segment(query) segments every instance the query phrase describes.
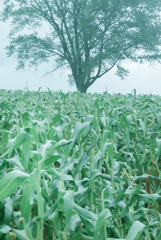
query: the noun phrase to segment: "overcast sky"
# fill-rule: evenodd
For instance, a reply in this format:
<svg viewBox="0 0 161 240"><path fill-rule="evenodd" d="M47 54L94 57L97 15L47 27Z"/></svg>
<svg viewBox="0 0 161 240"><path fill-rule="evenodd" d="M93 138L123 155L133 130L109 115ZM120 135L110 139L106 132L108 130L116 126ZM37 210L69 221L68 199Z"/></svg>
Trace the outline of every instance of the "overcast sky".
<svg viewBox="0 0 161 240"><path fill-rule="evenodd" d="M9 30L11 26L7 23L0 22L0 31L1 35L0 40L0 89L23 89L27 86L30 90L37 90L40 86L44 91L48 88L55 91L57 90L61 90L65 92L70 91L74 91L77 89L74 87L70 87L67 81L67 72L63 70L57 71L45 77L43 77L47 71L53 70L51 68L52 64L44 64L39 67L38 71L35 71L32 69L28 71L16 71L17 60L13 57L7 58L5 48L9 41L7 37ZM131 62L127 62L124 66L126 66L130 71L129 76L124 80L122 80L114 74L114 69L95 82L87 91L92 93L95 92L102 93L107 89L109 93L122 93L124 94L132 92L133 89L136 89L137 94L141 93L144 94L149 94L149 93L161 95L161 65L157 64L157 65L151 68L148 64L142 65L135 64ZM0 2L0 10L2 10L2 2Z"/></svg>

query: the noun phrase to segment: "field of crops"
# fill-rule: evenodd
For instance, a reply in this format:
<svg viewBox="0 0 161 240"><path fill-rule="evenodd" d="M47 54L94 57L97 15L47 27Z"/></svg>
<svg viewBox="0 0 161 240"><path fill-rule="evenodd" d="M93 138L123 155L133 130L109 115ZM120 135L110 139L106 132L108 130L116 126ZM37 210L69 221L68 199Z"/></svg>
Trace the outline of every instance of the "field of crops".
<svg viewBox="0 0 161 240"><path fill-rule="evenodd" d="M108 240L116 239L121 240L161 240L161 97L150 95L137 95L134 90L132 94L125 95L117 94L89 94L53 92L49 90L47 92L14 91L0 90L0 240Z"/></svg>

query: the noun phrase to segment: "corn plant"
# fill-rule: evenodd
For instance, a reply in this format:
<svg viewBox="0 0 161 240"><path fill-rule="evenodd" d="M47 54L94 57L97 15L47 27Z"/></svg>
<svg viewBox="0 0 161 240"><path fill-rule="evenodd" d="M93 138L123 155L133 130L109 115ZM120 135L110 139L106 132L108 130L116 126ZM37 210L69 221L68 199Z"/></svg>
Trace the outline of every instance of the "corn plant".
<svg viewBox="0 0 161 240"><path fill-rule="evenodd" d="M136 95L135 91L128 95L116 94L88 94L53 92L49 90L45 92L40 90L35 92L25 91L14 91L0 90L0 240L35 240L115 240L161 240L161 133L161 97L152 95Z"/></svg>

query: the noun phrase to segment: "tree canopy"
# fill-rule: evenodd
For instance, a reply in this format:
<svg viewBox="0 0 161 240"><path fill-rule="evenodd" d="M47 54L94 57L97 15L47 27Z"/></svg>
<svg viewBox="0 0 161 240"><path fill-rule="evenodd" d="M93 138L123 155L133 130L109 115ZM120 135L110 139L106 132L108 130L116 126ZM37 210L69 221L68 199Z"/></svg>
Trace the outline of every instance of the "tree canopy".
<svg viewBox="0 0 161 240"><path fill-rule="evenodd" d="M161 0L137 0L133 1L125 0L34 0L4 0L5 7L2 13L2 20L12 19L12 28L10 34L10 44L6 47L8 56L16 55L18 62L18 68L25 68L25 66L36 67L43 62L51 61L55 62L54 70L60 67L69 67L71 71L70 81L76 85L78 91L82 92L86 92L91 85L115 66L117 67L116 74L122 78L128 74L128 70L124 69L121 64L123 60L128 59L138 63L148 62L153 63L161 60Z"/></svg>

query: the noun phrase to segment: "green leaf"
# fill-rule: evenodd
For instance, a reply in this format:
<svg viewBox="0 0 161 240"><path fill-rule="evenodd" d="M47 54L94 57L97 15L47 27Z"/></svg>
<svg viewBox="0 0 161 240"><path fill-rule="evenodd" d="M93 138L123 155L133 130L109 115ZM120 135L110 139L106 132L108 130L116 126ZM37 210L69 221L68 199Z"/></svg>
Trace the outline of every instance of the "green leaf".
<svg viewBox="0 0 161 240"><path fill-rule="evenodd" d="M107 219L112 216L110 210L106 209L102 210L103 211L99 214L98 219L96 225L96 227L94 233L94 237L97 238L100 231L104 224L106 220Z"/></svg>
<svg viewBox="0 0 161 240"><path fill-rule="evenodd" d="M54 155L52 156L51 156L45 159L43 162L42 166L45 167L46 167L55 162L62 157L60 156L62 155Z"/></svg>
<svg viewBox="0 0 161 240"><path fill-rule="evenodd" d="M120 238L122 239L118 238L108 238L108 240L126 240L124 239Z"/></svg>
<svg viewBox="0 0 161 240"><path fill-rule="evenodd" d="M51 148L52 145L50 140L47 140L45 144L41 144L40 149L39 150L41 154L43 159L46 158L47 152L48 149Z"/></svg>
<svg viewBox="0 0 161 240"><path fill-rule="evenodd" d="M27 236L26 231L24 230L19 230L13 229L13 232L17 235L18 239L19 240L30 240Z"/></svg>
<svg viewBox="0 0 161 240"><path fill-rule="evenodd" d="M146 124L140 119L138 119L141 129L142 130L145 132L146 130Z"/></svg>
<svg viewBox="0 0 161 240"><path fill-rule="evenodd" d="M82 156L78 159L78 162L75 169L74 170L74 177L79 171L80 170L81 170L85 163L89 160L89 156L87 156L87 154L83 152Z"/></svg>
<svg viewBox="0 0 161 240"><path fill-rule="evenodd" d="M9 198L5 199L5 203L6 201L5 206L5 216L4 217L5 223L9 225L11 221L13 213L13 199L12 199L8 197Z"/></svg>
<svg viewBox="0 0 161 240"><path fill-rule="evenodd" d="M65 139L64 139L60 141L53 146L48 150L48 155L52 155L55 150L61 148L59 147L63 147L68 145L74 140L72 139L68 140L68 141Z"/></svg>
<svg viewBox="0 0 161 240"><path fill-rule="evenodd" d="M29 176L29 175L21 171L17 170L14 170L10 172L5 175L0 181L0 187L1 185L0 192L0 201L1 201L10 196L19 186L23 184L23 183Z"/></svg>
<svg viewBox="0 0 161 240"><path fill-rule="evenodd" d="M18 148L30 138L31 138L31 135L25 132L22 132L16 139L14 143L13 148L14 149Z"/></svg>
<svg viewBox="0 0 161 240"><path fill-rule="evenodd" d="M96 221L97 221L98 217L97 214L94 213L89 211L84 208L81 207L76 204L74 204L74 207L76 211L77 211L79 215L85 218L90 219Z"/></svg>
<svg viewBox="0 0 161 240"><path fill-rule="evenodd" d="M81 132L87 128L90 124L90 122L78 123L80 122L78 122L75 127L75 129L72 135L72 138L75 140Z"/></svg>
<svg viewBox="0 0 161 240"><path fill-rule="evenodd" d="M0 104L0 108L1 108L6 112L11 112L11 108L8 106L10 105L4 102L1 102Z"/></svg>
<svg viewBox="0 0 161 240"><path fill-rule="evenodd" d="M160 240L161 238L161 231L158 236L156 236L158 237L154 239L156 240Z"/></svg>
<svg viewBox="0 0 161 240"><path fill-rule="evenodd" d="M60 178L62 178L62 173L53 168L50 168L46 170L48 173L53 174L58 178L62 179ZM66 181L73 181L73 177L71 175L63 174L63 179Z"/></svg>
<svg viewBox="0 0 161 240"><path fill-rule="evenodd" d="M0 233L5 234L6 234L12 229L7 225L2 225L0 228Z"/></svg>
<svg viewBox="0 0 161 240"><path fill-rule="evenodd" d="M7 161L9 163L14 164L12 165L17 166L23 169L23 166L22 166L18 156L16 156L10 159L5 159L5 161Z"/></svg>
<svg viewBox="0 0 161 240"><path fill-rule="evenodd" d="M64 208L66 220L66 225L68 226L72 215L73 215L74 199L74 191L67 191L63 197L64 199Z"/></svg>
<svg viewBox="0 0 161 240"><path fill-rule="evenodd" d="M129 104L130 107L132 108L134 104L136 97L136 89L133 89L132 93L133 92L134 93L133 96L131 92L131 98Z"/></svg>
<svg viewBox="0 0 161 240"><path fill-rule="evenodd" d="M91 219L84 218L83 216L80 216L82 222L85 227L85 228L89 233L90 231L92 235L94 231L96 226L96 221L95 221Z"/></svg>
<svg viewBox="0 0 161 240"><path fill-rule="evenodd" d="M137 194L140 196L144 198L145 200L145 198L150 199L155 201L159 199L161 199L161 195L160 195L156 193L152 194Z"/></svg>
<svg viewBox="0 0 161 240"><path fill-rule="evenodd" d="M74 140L71 139L67 141L68 140L64 139L60 141L53 147L55 148L57 148L68 145Z"/></svg>
<svg viewBox="0 0 161 240"><path fill-rule="evenodd" d="M156 176L147 174L145 174L138 176L134 177L133 182L134 182L146 179L149 177L153 179L161 180L160 179L160 178Z"/></svg>
<svg viewBox="0 0 161 240"><path fill-rule="evenodd" d="M126 238L126 240L134 240L140 232L144 230L145 226L144 224L139 221L135 221L131 227Z"/></svg>
<svg viewBox="0 0 161 240"><path fill-rule="evenodd" d="M94 240L94 238L83 234L81 235L83 236L85 240Z"/></svg>
<svg viewBox="0 0 161 240"><path fill-rule="evenodd" d="M80 232L79 232L75 234L70 240L82 240L82 236Z"/></svg>
<svg viewBox="0 0 161 240"><path fill-rule="evenodd" d="M29 108L30 106L30 105L25 99L18 97L17 100L21 101L19 102L24 102Z"/></svg>
<svg viewBox="0 0 161 240"><path fill-rule="evenodd" d="M24 232L25 230L24 234L31 240L34 240L34 237L32 236L32 232L27 223L26 224L26 220L23 218L18 219L21 220L23 222Z"/></svg>
<svg viewBox="0 0 161 240"><path fill-rule="evenodd" d="M42 216L40 217L44 216L44 209L43 200L39 186L33 176L30 176L29 179L29 183L31 186L31 190L33 189L35 190L37 194L38 208L39 216ZM33 197L34 196L30 196L30 202L31 200Z"/></svg>
<svg viewBox="0 0 161 240"><path fill-rule="evenodd" d="M161 126L161 114L157 114L157 130L159 130Z"/></svg>
<svg viewBox="0 0 161 240"><path fill-rule="evenodd" d="M157 143L158 153L159 158L161 154L161 139L158 139L156 141Z"/></svg>
<svg viewBox="0 0 161 240"><path fill-rule="evenodd" d="M81 222L81 220L78 214L75 214L71 216L69 226L69 230L75 231L77 227L78 227Z"/></svg>
<svg viewBox="0 0 161 240"><path fill-rule="evenodd" d="M22 217L24 217L26 221L27 222L29 218L31 211L32 205L31 207L30 201L30 197L31 189L30 182L29 182L23 186L22 191L22 199L20 204L21 212Z"/></svg>
<svg viewBox="0 0 161 240"><path fill-rule="evenodd" d="M12 151L17 148L18 148L30 138L31 138L31 135L25 132L21 133L15 140L13 146L6 151L0 158L2 158L7 155L10 151Z"/></svg>
<svg viewBox="0 0 161 240"><path fill-rule="evenodd" d="M23 161L21 160L22 163L25 169L28 170L29 163L30 153L31 138L28 138L23 144L22 148L23 156Z"/></svg>

